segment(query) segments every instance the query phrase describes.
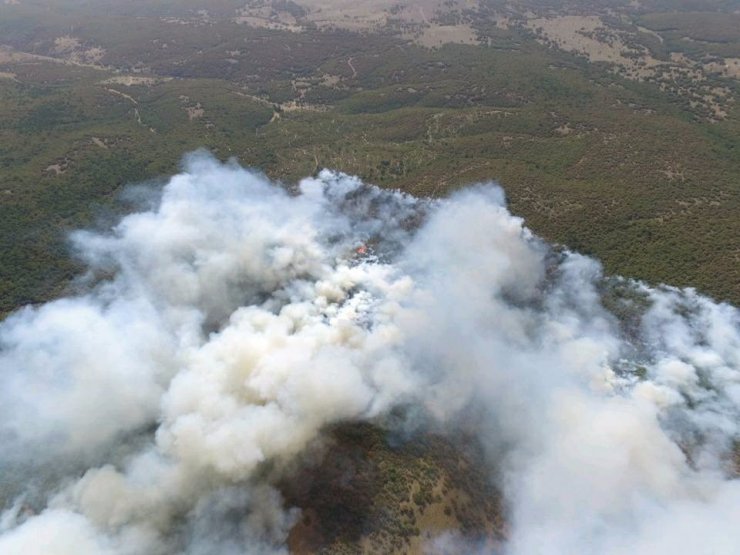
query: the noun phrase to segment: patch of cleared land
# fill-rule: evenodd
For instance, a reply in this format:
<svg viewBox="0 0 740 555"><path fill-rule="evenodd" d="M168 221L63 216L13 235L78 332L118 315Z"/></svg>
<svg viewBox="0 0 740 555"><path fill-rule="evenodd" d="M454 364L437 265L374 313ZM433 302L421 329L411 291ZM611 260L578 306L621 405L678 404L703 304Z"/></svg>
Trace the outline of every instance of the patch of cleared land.
<svg viewBox="0 0 740 555"><path fill-rule="evenodd" d="M129 87L134 86L152 86L162 82L172 81L172 78L153 77L143 76L122 75L109 78L100 82L102 84L112 84L121 85Z"/></svg>
<svg viewBox="0 0 740 555"><path fill-rule="evenodd" d="M628 45L623 34L605 25L599 16L561 16L561 17L529 19L526 26L533 30L543 39L563 50L585 56L592 62L604 62L617 65L637 77L652 75L650 69L662 63L652 57L645 48L637 49Z"/></svg>
<svg viewBox="0 0 740 555"><path fill-rule="evenodd" d="M724 76L733 78L740 79L740 58L726 58L721 62L711 62L705 66L708 71L719 73Z"/></svg>
<svg viewBox="0 0 740 555"><path fill-rule="evenodd" d="M5 45L0 45L0 64L7 64L37 62L50 62L59 64L72 65L102 70L108 69L98 64L93 60L78 56L71 56L63 58L33 54L16 50L9 46ZM104 51L97 49L92 57L98 60L102 58Z"/></svg>
<svg viewBox="0 0 740 555"><path fill-rule="evenodd" d="M740 78L740 59L730 58L707 64L693 60L682 53L672 52L668 61L663 61L654 57L648 48L640 44L636 33L611 27L599 16L569 16L533 18L527 20L525 26L536 34L539 41L552 47L586 57L590 62L610 64L616 72L629 79L654 82L665 92L673 92L687 99L693 108L703 108L709 121L718 121L727 118L729 96L726 89L707 84L707 75L713 73L728 77ZM654 31L638 26L637 31L662 38Z"/></svg>
<svg viewBox="0 0 740 555"><path fill-rule="evenodd" d="M468 23L442 24L437 22L438 18L457 10L474 10L478 8L478 2L474 0L419 0L415 2L401 3L396 0L374 0L359 2L352 0L301 0L295 3L297 10L289 11L269 2L253 1L237 11L233 21L255 27L296 32L304 31L306 25L313 25L323 29L336 28L362 32L368 32L395 28L404 37L426 47L437 47L447 43L476 44L478 39L474 30Z"/></svg>
<svg viewBox="0 0 740 555"><path fill-rule="evenodd" d="M97 46L87 47L83 44L82 40L77 37L69 35L65 35L56 38L54 42L53 53L75 64L99 64L105 55L106 51L102 48Z"/></svg>
<svg viewBox="0 0 740 555"><path fill-rule="evenodd" d="M419 32L406 36L422 46L430 48L437 47L447 44L453 43L460 44L478 44L478 39L475 30L468 24L444 25L432 24L421 28Z"/></svg>
<svg viewBox="0 0 740 555"><path fill-rule="evenodd" d="M240 24L244 24L255 27L294 32L303 32L303 27L294 14L288 11L273 7L272 3L266 2L257 2L253 1L247 3L244 7L237 10L233 21Z"/></svg>

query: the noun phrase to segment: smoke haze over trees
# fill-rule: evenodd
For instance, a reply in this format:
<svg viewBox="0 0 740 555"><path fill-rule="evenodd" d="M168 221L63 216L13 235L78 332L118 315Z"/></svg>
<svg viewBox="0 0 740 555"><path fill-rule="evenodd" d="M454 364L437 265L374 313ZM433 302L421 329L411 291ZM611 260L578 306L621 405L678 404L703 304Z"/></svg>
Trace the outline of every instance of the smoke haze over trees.
<svg viewBox="0 0 740 555"><path fill-rule="evenodd" d="M140 210L125 217L110 230L75 232L71 240L88 270L74 295L15 312L0 325L0 466L4 511L0 520L0 550L3 554L280 553L300 512L284 503L276 485L308 451L321 443L327 426L347 422L370 422L412 435L428 429L473 432L485 451L490 475L506 497L509 531L502 552L513 555L558 553L735 554L739 543L740 490L736 464L740 402L740 337L738 310L689 291L603 276L596 260L545 244L506 209L503 191L492 183L468 188L444 200L428 200L367 185L356 178L325 170L290 190L234 163L222 164L203 152L187 156L183 170L159 190L139 188ZM429 539L428 551L480 549L479 539L452 534Z"/></svg>

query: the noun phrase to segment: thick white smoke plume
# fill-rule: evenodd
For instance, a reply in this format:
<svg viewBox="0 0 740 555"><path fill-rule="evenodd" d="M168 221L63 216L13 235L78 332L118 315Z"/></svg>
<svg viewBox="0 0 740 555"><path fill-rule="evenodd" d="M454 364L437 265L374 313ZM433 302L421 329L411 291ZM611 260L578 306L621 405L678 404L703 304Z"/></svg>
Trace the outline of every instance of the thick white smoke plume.
<svg viewBox="0 0 740 555"><path fill-rule="evenodd" d="M153 208L127 216L108 233L77 233L72 241L89 268L86 293L19 311L0 324L0 503L0 552L4 555L281 553L297 512L285 506L267 477L300 456L333 423L381 418L397 406L417 406L437 426L457 427L474 410L479 433L508 501L510 532L505 549L510 555L575 554L735 554L740 552L740 490L734 464L740 424L740 336L738 311L692 292L603 278L594 260L546 247L506 210L500 189L491 185L469 189L443 201L426 201L368 186L354 178L325 171L289 192L259 174L197 154L187 159L184 171L170 180ZM444 537L444 548L467 541L453 533Z"/></svg>

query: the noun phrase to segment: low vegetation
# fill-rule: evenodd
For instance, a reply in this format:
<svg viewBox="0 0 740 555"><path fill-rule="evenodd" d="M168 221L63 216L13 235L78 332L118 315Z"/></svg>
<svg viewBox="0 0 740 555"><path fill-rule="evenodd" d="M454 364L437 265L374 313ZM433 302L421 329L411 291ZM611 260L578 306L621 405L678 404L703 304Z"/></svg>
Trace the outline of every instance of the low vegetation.
<svg viewBox="0 0 740 555"><path fill-rule="evenodd" d="M425 195L442 195L471 182L497 180L505 187L513 210L543 237L599 257L610 271L657 282L692 285L719 299L740 302L738 263L740 150L736 79L717 72L702 74L700 90L693 86L691 72L641 80L538 39L515 12L502 25L498 3L481 4L477 20L453 7L454 23L475 21L480 44L423 48L389 29L355 33L342 28L307 28L297 32L240 24L227 17L236 7L226 1L209 5L208 18L192 3L113 6L106 13L91 13L84 3L70 3L69 10L43 10L32 2L5 6L0 30L9 46L0 51L0 242L0 310L6 313L19 305L43 301L58 293L78 269L70 259L65 236L70 229L104 223L123 209L118 197L124 185L173 173L183 152L204 146L223 158L233 157L288 182L327 166L360 175L368 181ZM704 43L731 50L739 41L731 24L713 25L721 13L664 12L657 4L647 5L632 17L646 32L635 35L658 60L678 51L700 63L706 56L730 55ZM695 100L706 87L717 91L717 106ZM535 16L549 17L546 5Z"/></svg>

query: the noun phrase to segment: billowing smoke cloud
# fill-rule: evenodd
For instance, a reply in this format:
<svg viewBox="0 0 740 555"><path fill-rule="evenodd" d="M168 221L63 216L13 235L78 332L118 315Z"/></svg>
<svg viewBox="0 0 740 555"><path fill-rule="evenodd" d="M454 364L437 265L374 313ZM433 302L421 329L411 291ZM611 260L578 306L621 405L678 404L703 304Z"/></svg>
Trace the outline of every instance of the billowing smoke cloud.
<svg viewBox="0 0 740 555"><path fill-rule="evenodd" d="M438 427L476 429L509 505L510 534L505 547L509 554L737 553L740 548L740 490L733 458L740 426L740 319L736 308L713 302L693 292L602 277L599 265L589 258L547 247L506 210L501 190L491 185L466 190L444 201L423 200L369 186L352 177L325 171L290 191L253 172L197 154L187 158L184 171L170 180L153 206L126 217L108 233L75 233L74 247L89 268L85 293L16 312L0 325L0 499L6 507L0 519L0 554L281 553L298 512L284 505L271 480L321 438L323 429L336 422L381 419L397 406L412 407ZM429 546L429 552L484 551L481 542L451 532Z"/></svg>

